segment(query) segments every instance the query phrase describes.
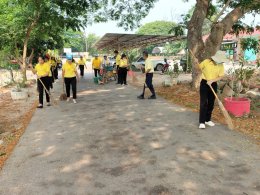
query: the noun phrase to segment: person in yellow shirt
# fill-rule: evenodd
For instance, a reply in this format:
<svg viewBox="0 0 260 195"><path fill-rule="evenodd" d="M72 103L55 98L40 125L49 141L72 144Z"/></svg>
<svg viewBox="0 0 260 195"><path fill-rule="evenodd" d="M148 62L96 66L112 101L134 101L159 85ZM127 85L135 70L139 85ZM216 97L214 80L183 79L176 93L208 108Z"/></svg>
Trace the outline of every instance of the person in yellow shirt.
<svg viewBox="0 0 260 195"><path fill-rule="evenodd" d="M78 73L77 72L76 64L72 62L73 58L72 55L67 55L67 62L63 65L62 70L62 74L63 82L64 82L66 87L67 101L68 103L70 100L70 87L72 87L73 97L73 103L77 104L76 98L77 100L77 80L79 77Z"/></svg>
<svg viewBox="0 0 260 195"><path fill-rule="evenodd" d="M102 62L100 58L99 59L98 55L95 55L95 57L92 62L92 68L94 71L94 73L95 77L101 76L100 75L100 70Z"/></svg>
<svg viewBox="0 0 260 195"><path fill-rule="evenodd" d="M38 108L43 108L43 100L44 90L46 95L47 106L50 106L49 88L49 76L50 70L48 65L44 62L44 58L43 57L39 57L38 60L38 64L37 64L34 69L30 63L29 67L33 73L37 75L37 86L39 94L39 103ZM49 92L45 91L45 90L44 85L48 91Z"/></svg>
<svg viewBox="0 0 260 195"><path fill-rule="evenodd" d="M80 56L80 58L78 62L77 63L79 67L80 71L81 78L82 77L84 77L84 68L86 68L87 70L86 62L83 58L83 56Z"/></svg>
<svg viewBox="0 0 260 195"><path fill-rule="evenodd" d="M118 73L119 72L119 68L121 60L121 57L118 51L119 50L115 50L114 52L115 56L115 61L117 72ZM118 74L118 79L117 84L121 84L119 81L119 76Z"/></svg>
<svg viewBox="0 0 260 195"><path fill-rule="evenodd" d="M54 90L53 89L53 83L54 79L53 81L53 76L51 68L52 68L51 63L51 62L50 58L47 54L44 59L45 63L49 68L50 69L49 76L49 83L50 89Z"/></svg>
<svg viewBox="0 0 260 195"><path fill-rule="evenodd" d="M219 51L215 55L208 59L206 59L199 64L199 68L201 69L202 73L202 79L200 85L200 105L199 128L201 129L205 129L206 125L211 126L215 126L214 122L211 121L211 118L214 107L215 97L212 91L209 86L210 84L216 93L217 91L217 81L221 80L224 76L224 67L223 63L228 61L225 55L225 52Z"/></svg>
<svg viewBox="0 0 260 195"><path fill-rule="evenodd" d="M146 84L147 86L150 90L152 94L148 99L156 99L155 89L154 89L152 81L153 79L154 67L152 62L151 59L150 59L147 51L144 51L143 54L143 58L145 59L145 63L144 72L146 74L146 78L143 90L143 93L139 96L137 97L140 99L144 99L146 85L145 87Z"/></svg>
<svg viewBox="0 0 260 195"><path fill-rule="evenodd" d="M123 85L127 85L127 73L129 65L128 62L127 56L124 54L122 54L119 66L118 75L118 80L119 84Z"/></svg>
<svg viewBox="0 0 260 195"><path fill-rule="evenodd" d="M57 59L56 61L55 57L51 57L51 69L52 67L51 71L52 69L53 81L54 81L58 79L58 70Z"/></svg>

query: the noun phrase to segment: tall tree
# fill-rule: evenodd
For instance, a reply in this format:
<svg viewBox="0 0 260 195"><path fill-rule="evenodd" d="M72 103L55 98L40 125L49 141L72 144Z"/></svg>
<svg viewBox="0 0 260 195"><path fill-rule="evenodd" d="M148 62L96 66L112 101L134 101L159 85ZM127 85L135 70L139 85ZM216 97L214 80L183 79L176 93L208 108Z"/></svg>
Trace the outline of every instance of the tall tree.
<svg viewBox="0 0 260 195"><path fill-rule="evenodd" d="M168 21L156 21L148 23L147 23L142 26L138 29L137 34L148 35L169 35L171 29L175 26L176 26L176 23Z"/></svg>
<svg viewBox="0 0 260 195"><path fill-rule="evenodd" d="M188 43L188 49L194 53L196 59L193 59L193 75L192 73L193 81L193 86L197 88L199 86L200 74L201 74L196 62L197 61L201 62L205 59L209 58L215 54L220 48L224 36L232 30L232 26L237 22L247 13L260 13L260 4L259 0L219 0L218 5L221 11L217 15L212 24L210 33L205 43L204 43L202 38L203 26L205 19L211 17L214 12L212 12L214 6L212 1L208 0L197 0L193 14L188 24L188 37L187 35Z"/></svg>

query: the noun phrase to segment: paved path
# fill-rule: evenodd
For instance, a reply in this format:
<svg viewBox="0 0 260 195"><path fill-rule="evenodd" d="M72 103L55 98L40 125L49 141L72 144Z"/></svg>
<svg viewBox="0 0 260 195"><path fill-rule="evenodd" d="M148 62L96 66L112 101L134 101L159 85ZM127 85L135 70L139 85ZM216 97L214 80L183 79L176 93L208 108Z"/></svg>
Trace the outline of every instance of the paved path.
<svg viewBox="0 0 260 195"><path fill-rule="evenodd" d="M222 194L255 195L260 194L260 149L252 141L237 133L229 130L224 126L220 125L204 130L197 129L197 114L171 104L160 98L154 101L145 100L140 102L136 98L140 91L132 86L118 87L114 83L104 86L96 86L90 81L80 81L79 103L75 106L71 103L61 102L58 107L45 108L36 112L31 122L22 138L0 174L0 194L10 195L21 194L30 195L35 194L39 195L94 194L149 194L153 195L158 194Z"/></svg>

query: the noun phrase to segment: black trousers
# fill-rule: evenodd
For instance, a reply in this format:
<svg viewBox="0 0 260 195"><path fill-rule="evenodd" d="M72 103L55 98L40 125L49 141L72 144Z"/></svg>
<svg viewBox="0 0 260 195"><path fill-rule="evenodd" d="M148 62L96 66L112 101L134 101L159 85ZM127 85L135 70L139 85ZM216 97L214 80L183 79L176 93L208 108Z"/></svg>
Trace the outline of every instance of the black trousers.
<svg viewBox="0 0 260 195"><path fill-rule="evenodd" d="M80 74L83 78L84 74L84 65L79 65L80 73Z"/></svg>
<svg viewBox="0 0 260 195"><path fill-rule="evenodd" d="M55 66L54 70L53 74L54 72L54 78L55 80L58 79L58 66L59 65Z"/></svg>
<svg viewBox="0 0 260 195"><path fill-rule="evenodd" d="M78 98L77 97L77 81L76 77L71 77L73 78L64 78L66 88L66 92L68 99L70 96L70 90L72 86L73 98L74 99Z"/></svg>
<svg viewBox="0 0 260 195"><path fill-rule="evenodd" d="M49 76L48 79L49 77L48 82L49 82L49 86L52 90L53 88L53 79L54 81L53 76Z"/></svg>
<svg viewBox="0 0 260 195"><path fill-rule="evenodd" d="M156 95L155 92L154 87L152 82L153 78L153 73L146 73L146 78L145 83L147 87L148 87L154 97ZM144 96L145 91L144 89L142 96L143 94Z"/></svg>
<svg viewBox="0 0 260 195"><path fill-rule="evenodd" d="M208 85L206 80L203 79L201 82L200 87L200 112L199 121L200 123L204 123L212 120L211 119L211 118L214 107L215 97L212 91ZM213 82L215 83L212 83L212 87L217 94L217 82Z"/></svg>
<svg viewBox="0 0 260 195"><path fill-rule="evenodd" d="M123 68L119 67L118 74L118 83L121 84L127 84L127 70L128 72L127 68Z"/></svg>
<svg viewBox="0 0 260 195"><path fill-rule="evenodd" d="M94 69L94 73L95 77L101 76L100 75L100 69Z"/></svg>
<svg viewBox="0 0 260 195"><path fill-rule="evenodd" d="M50 98L48 92L47 93L45 89L44 88L44 86L42 84L43 83L45 86L48 91L49 91L50 87L49 86L49 78L48 76L46 77L39 78L41 79L42 83L41 83L38 78L37 83L37 84L39 95L39 103L43 105L43 100L44 90L45 92L46 96L46 101L49 102L50 102Z"/></svg>
<svg viewBox="0 0 260 195"><path fill-rule="evenodd" d="M117 84L120 84L120 80L119 71L119 65L116 65L117 75Z"/></svg>

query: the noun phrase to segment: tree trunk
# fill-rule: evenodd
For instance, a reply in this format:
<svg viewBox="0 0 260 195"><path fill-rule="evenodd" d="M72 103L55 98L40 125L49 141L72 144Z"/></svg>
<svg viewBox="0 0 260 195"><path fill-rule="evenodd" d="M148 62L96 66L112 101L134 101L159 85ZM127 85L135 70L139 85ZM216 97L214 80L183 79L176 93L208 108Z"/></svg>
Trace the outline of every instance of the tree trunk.
<svg viewBox="0 0 260 195"><path fill-rule="evenodd" d="M27 49L29 37L29 35L27 34L24 42L23 51L22 66L22 70L23 82L27 81L26 71L27 67L26 59L27 57Z"/></svg>
<svg viewBox="0 0 260 195"><path fill-rule="evenodd" d="M193 14L188 26L188 49L194 54L195 58L192 56L192 71L193 69L192 78L192 86L197 89L198 89L201 78L201 72L198 67L196 61L200 62L213 56L219 50L223 40L223 38L231 29L235 22L237 22L243 15L249 11L249 10L238 7L233 10L222 19L222 21L212 24L211 32L205 43L203 42L202 37L202 31L203 23L207 15L208 5L209 7L209 1L205 0L198 0Z"/></svg>
<svg viewBox="0 0 260 195"><path fill-rule="evenodd" d="M38 16L32 23L31 23L27 29L27 30L23 46L23 50L22 65L22 70L23 82L27 81L26 71L27 69L27 64L26 60L27 56L28 42L30 38L31 33L33 29L37 22L39 15Z"/></svg>
<svg viewBox="0 0 260 195"><path fill-rule="evenodd" d="M190 21L189 20L188 29L188 36L187 34L188 41L187 46L188 44L188 50L194 54L194 58L193 55L191 59L192 65L192 76L193 84L192 82L193 87L197 88L199 87L200 77L201 74L197 64L196 61L201 61L201 55L204 51L204 44L202 38L202 30L204 21L207 15L207 11L209 6L209 1L207 0L197 0L197 1L194 12Z"/></svg>

